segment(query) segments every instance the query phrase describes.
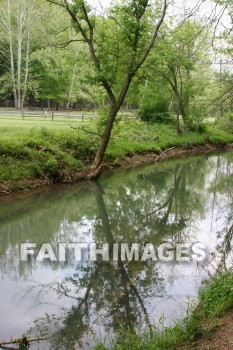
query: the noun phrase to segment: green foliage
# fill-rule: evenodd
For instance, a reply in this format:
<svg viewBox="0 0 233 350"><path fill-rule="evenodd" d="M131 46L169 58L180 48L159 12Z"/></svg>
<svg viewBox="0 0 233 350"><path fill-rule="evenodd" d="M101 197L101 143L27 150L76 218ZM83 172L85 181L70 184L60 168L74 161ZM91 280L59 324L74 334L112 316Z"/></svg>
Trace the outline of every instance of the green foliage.
<svg viewBox="0 0 233 350"><path fill-rule="evenodd" d="M225 116L224 115L224 119L220 121L220 125L222 129L229 133L232 133L233 135L233 113L230 113Z"/></svg>
<svg viewBox="0 0 233 350"><path fill-rule="evenodd" d="M193 132L202 133L207 133L208 129L208 125L206 123L202 122L197 119L193 119L195 120L191 120L191 122L189 126L189 131Z"/></svg>
<svg viewBox="0 0 233 350"><path fill-rule="evenodd" d="M203 322L206 322L206 317L217 317L221 315L221 313L233 307L233 274L231 270L222 275L218 275L209 281L208 285L200 291L200 305L197 309L192 303L188 308L187 315L182 321L178 321L173 327L168 327L164 326L164 320L162 316L157 327L154 327L152 331L147 330L132 332L123 324L113 347L107 348L102 344L98 344L95 350L129 350L174 350L183 342L191 342L201 336L206 334L207 331L202 326Z"/></svg>
<svg viewBox="0 0 233 350"><path fill-rule="evenodd" d="M98 117L95 121L97 127L97 131L101 134L102 133L107 121L108 115L108 108L106 107L101 107L103 108L99 108L98 113Z"/></svg>
<svg viewBox="0 0 233 350"><path fill-rule="evenodd" d="M161 100L163 99L157 101L156 100L154 104L146 105L142 106L139 111L139 118L144 122L149 123L147 124L161 123L165 124L174 123L174 119L168 111L169 108L167 100Z"/></svg>
<svg viewBox="0 0 233 350"><path fill-rule="evenodd" d="M95 350L109 350L102 344L100 343L95 346Z"/></svg>
<svg viewBox="0 0 233 350"><path fill-rule="evenodd" d="M47 157L45 158L47 158L44 166L44 170L45 172L49 172L51 174L56 174L58 170L58 163L54 156L50 155Z"/></svg>
<svg viewBox="0 0 233 350"><path fill-rule="evenodd" d="M24 123L17 129L20 134L15 133L8 132L8 127L4 133L1 129L2 133L0 144L0 184L6 182L11 183L14 188L21 186L20 181L29 180L37 178L58 179L62 180L67 176L71 178L75 176L76 172L91 162L94 157L99 140L98 133L100 129L99 120L83 126L84 132L82 129L76 130L67 129L63 131L59 130L63 128L64 124L60 122L51 123L55 130L49 129L44 127L39 129L34 128L30 131L24 130ZM185 132L178 137L174 125L160 123L146 124L137 118L130 118L122 115L114 126L109 146L105 155L105 160L112 160L123 159L127 156L131 156L137 153L152 152L160 152L171 147L191 147L195 145L201 145L205 143L204 130L209 136L210 142L215 143L225 144L229 142L233 142L233 136L224 131L206 126L201 130L194 129L194 132ZM103 131L103 123L100 130Z"/></svg>
<svg viewBox="0 0 233 350"><path fill-rule="evenodd" d="M109 348L107 348L103 345L98 344L95 350L103 349L106 350L112 349L113 350L142 350L146 349L151 350L172 350L183 341L191 340L195 338L204 332L202 327L200 325L200 320L192 314L190 309L188 314L186 318L182 321L178 322L172 327L168 327L164 325L164 320L162 316L158 325L153 327L153 331L149 332L148 330L141 331L138 329L135 333L129 330L126 325L122 324L114 346Z"/></svg>
<svg viewBox="0 0 233 350"><path fill-rule="evenodd" d="M72 70L75 60L75 55L70 51L61 51L57 52L54 48L46 48L37 50L31 55L32 63L30 74L34 77L34 86L31 93L37 99L43 99L45 100L50 99L57 102L66 102L68 98L68 94L72 72Z"/></svg>
<svg viewBox="0 0 233 350"><path fill-rule="evenodd" d="M174 122L174 120L170 112L170 107L171 95L168 91L167 85L162 82L159 84L159 88L152 82L147 80L145 84L141 89L140 93L143 96L140 102L139 117L141 120L149 124L157 123L161 123L168 124Z"/></svg>
<svg viewBox="0 0 233 350"><path fill-rule="evenodd" d="M1 168L0 173L0 183L5 182L3 181L11 182L36 178L42 178L46 177L51 178L63 176L64 171L72 176L72 174L83 167L82 161L88 156L93 157L94 151L90 151L92 146L90 140L78 138L76 133L70 134L69 138L65 132L51 132L44 128L37 131L33 130L29 133L18 137L13 140L11 137L4 137L0 142L0 164Z"/></svg>
<svg viewBox="0 0 233 350"><path fill-rule="evenodd" d="M200 22L186 21L179 25L172 31L168 27L164 31L164 35L162 39L158 40L157 46L152 52L146 64L146 76L150 82L145 84L145 88L141 91L147 96L146 100L151 104L158 100L163 102L166 96L168 100L167 104L169 108L165 109L171 111L177 115L178 113L183 119L183 123L187 129L195 118L195 124L199 123L203 118L205 113L202 96L205 95L208 85L204 78L208 81L211 73L210 69L204 68L198 63L202 60L208 60L207 41L205 35L205 29ZM148 90L151 91L148 95Z"/></svg>
<svg viewBox="0 0 233 350"><path fill-rule="evenodd" d="M21 142L17 142L17 140L8 139L4 139L1 141L0 148L0 155L5 158L5 157L9 156L13 156L19 158L17 159L24 158L29 155L27 149L23 148L21 144Z"/></svg>
<svg viewBox="0 0 233 350"><path fill-rule="evenodd" d="M210 133L210 134L209 138L211 143L222 144L230 143L232 139L232 134L230 134L222 130L215 130L214 132Z"/></svg>
<svg viewBox="0 0 233 350"><path fill-rule="evenodd" d="M205 316L218 317L225 311L233 306L233 275L232 270L221 275L218 275L209 281L208 285L201 290L200 296L202 304L202 308Z"/></svg>
<svg viewBox="0 0 233 350"><path fill-rule="evenodd" d="M65 152L61 154L61 155L63 162L67 165L70 170L74 170L76 169L83 168L83 165L81 161L77 159L76 160L77 154L78 153L73 153L75 154L71 155L68 153ZM80 152L79 155L80 157Z"/></svg>

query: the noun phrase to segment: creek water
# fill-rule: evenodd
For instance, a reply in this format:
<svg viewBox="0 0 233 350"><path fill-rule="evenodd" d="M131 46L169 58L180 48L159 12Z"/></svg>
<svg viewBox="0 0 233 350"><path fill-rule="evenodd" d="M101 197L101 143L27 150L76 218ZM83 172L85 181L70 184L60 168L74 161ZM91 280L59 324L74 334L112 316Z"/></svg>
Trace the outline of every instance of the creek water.
<svg viewBox="0 0 233 350"><path fill-rule="evenodd" d="M102 177L98 182L85 182L73 185L59 185L31 194L20 195L13 199L2 200L0 207L0 341L16 338L25 334L30 337L45 336L49 340L39 343L34 343L31 349L89 349L100 340L109 345L121 326L137 329L159 327L163 324L170 324L185 316L188 306L197 300L199 289L214 271L219 270L232 263L233 209L233 152L227 152L219 154L204 155L170 160L162 163L120 172L111 176ZM171 249L163 256L172 258L165 261L157 256L155 260L150 259L105 261L100 257L97 261L83 260L79 262L70 251L65 261L36 260L36 253L43 243L50 243L54 248L55 256L57 243L97 243L101 247L103 243L135 243L143 247L150 242L155 248L166 241L175 248L177 244L185 243L191 246L197 242L201 242L205 248L205 259L199 262L186 254L187 262L177 259L176 251ZM26 261L21 261L20 248L25 241L36 244L35 254Z"/></svg>

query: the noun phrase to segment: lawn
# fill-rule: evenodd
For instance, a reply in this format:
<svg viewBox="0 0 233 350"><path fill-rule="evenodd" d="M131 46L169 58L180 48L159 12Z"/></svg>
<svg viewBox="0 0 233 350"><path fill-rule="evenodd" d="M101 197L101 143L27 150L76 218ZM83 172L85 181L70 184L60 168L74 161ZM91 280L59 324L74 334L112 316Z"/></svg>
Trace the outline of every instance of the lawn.
<svg viewBox="0 0 233 350"><path fill-rule="evenodd" d="M46 117L39 115L34 114L30 116L26 114L24 119L19 115L2 115L0 112L0 136L7 135L22 134L27 133L32 130L37 130L41 128L45 128L49 130L69 130L73 127L76 128L82 125L86 125L90 123L92 117L88 117L85 113L83 123L82 120L82 115L81 112L77 118L71 115L71 119L67 114L67 117L64 117L60 114L56 116L56 113L53 121L52 122L51 114Z"/></svg>

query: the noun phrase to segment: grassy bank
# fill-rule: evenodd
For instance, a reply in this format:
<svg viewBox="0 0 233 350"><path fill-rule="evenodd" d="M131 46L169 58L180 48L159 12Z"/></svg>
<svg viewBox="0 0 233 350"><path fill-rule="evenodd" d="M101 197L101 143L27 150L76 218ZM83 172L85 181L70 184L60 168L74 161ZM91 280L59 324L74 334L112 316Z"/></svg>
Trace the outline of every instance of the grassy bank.
<svg viewBox="0 0 233 350"><path fill-rule="evenodd" d="M25 125L22 119L13 133L10 126L0 127L0 192L3 194L16 190L23 189L29 187L35 187L46 183L75 181L79 176L81 170L90 165L96 151L103 126L100 119L96 121L89 119L84 125L79 123L67 125L67 121L47 124L43 128L41 123L32 128L28 128L28 120ZM185 148L203 145L207 142L210 144L223 145L233 142L233 135L218 129L209 127L204 127L200 132L185 132L181 135L177 137L174 125L164 125L160 124L146 125L134 118L124 118L126 119L117 121L114 127L111 140L105 156L105 162L120 165L124 158L147 152L155 152L158 154L171 147L180 147Z"/></svg>
<svg viewBox="0 0 233 350"><path fill-rule="evenodd" d="M195 340L201 339L210 338L216 328L218 318L228 310L233 309L233 271L229 271L221 275L218 275L209 281L207 285L200 290L199 298L200 300L198 307L193 310L189 310L185 319L172 327L164 327L162 331L156 331L155 327L152 331L145 331L141 334L134 334L125 330L125 327L122 326L122 330L119 334L114 346L110 348L106 347L102 344L98 344L94 350L175 350L194 349Z"/></svg>

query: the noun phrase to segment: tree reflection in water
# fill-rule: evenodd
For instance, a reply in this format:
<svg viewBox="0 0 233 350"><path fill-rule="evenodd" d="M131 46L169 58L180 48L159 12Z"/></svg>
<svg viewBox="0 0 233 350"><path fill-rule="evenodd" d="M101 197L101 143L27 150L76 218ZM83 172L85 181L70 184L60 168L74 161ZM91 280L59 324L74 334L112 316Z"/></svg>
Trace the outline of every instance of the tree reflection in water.
<svg viewBox="0 0 233 350"><path fill-rule="evenodd" d="M15 272L18 278L31 276L37 268L33 263L29 266L24 264L15 265L16 246L22 241L43 242L75 241L78 231L83 231L83 238L89 234L88 238L97 243L134 242L143 244L150 242L156 245L163 241L177 242L201 240L205 238L208 245L209 233L217 236L212 249L217 249L220 254L216 267L220 269L224 268L232 247L233 202L232 191L232 168L233 164L232 153L227 153L219 156L202 156L185 160L171 161L157 167L153 166L114 176L101 179L101 183L97 182L85 183L59 194L54 193L54 197L49 193L33 202L34 207L28 202L27 210L17 209L13 214L13 206L9 217L0 213L0 227L3 234L0 247L0 265L2 274ZM93 333L115 335L122 324L133 331L142 325L151 330L154 325L153 315L157 311L150 309L150 301L156 300L153 308L159 307L159 298L170 297L168 287L165 283L172 285L177 280L182 279L182 273L187 267L171 263L164 265L159 262L123 262L105 262L100 259L96 262L90 262L70 267L68 263L63 264L60 268L68 271L62 281L56 281L41 285L34 283L29 291L40 297L43 304L43 298L51 291L56 294L56 299L61 311L36 320L29 333L39 335L48 335L51 341L50 349L70 349L76 344L80 344L85 340L89 341ZM51 264L50 269L56 275L57 267Z"/></svg>

